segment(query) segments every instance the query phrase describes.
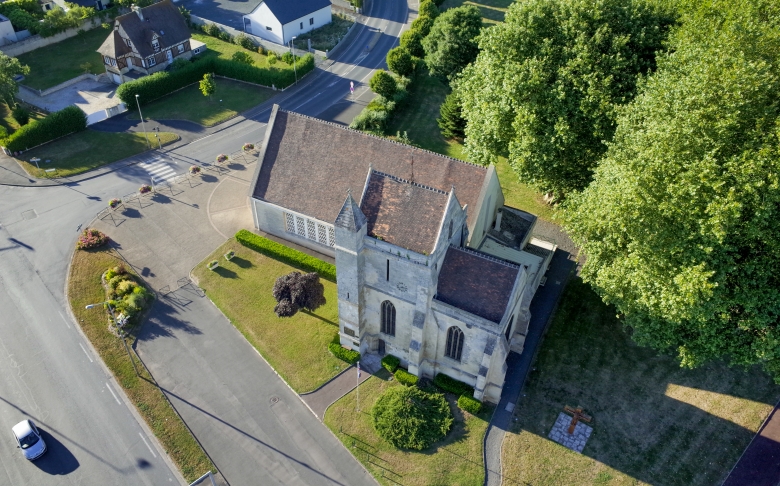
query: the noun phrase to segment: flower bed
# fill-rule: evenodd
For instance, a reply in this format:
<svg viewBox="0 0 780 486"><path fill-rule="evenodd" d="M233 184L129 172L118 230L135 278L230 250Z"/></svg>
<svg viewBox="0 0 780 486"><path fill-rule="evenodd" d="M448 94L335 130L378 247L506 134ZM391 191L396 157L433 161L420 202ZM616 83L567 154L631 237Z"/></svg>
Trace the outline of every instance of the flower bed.
<svg viewBox="0 0 780 486"><path fill-rule="evenodd" d="M246 151L250 151L254 150L255 146L254 144L250 143L245 143L242 147L243 150Z"/></svg>
<svg viewBox="0 0 780 486"><path fill-rule="evenodd" d="M77 241L76 246L77 249L85 250L99 247L109 242L110 238L103 233L95 229L87 228L82 232Z"/></svg>
<svg viewBox="0 0 780 486"><path fill-rule="evenodd" d="M109 208L114 209L118 207L122 202L120 199L116 198L112 198L108 203Z"/></svg>
<svg viewBox="0 0 780 486"><path fill-rule="evenodd" d="M152 188L150 185L142 185L139 189L139 193L142 194L146 194L150 192L151 192Z"/></svg>
<svg viewBox="0 0 780 486"><path fill-rule="evenodd" d="M219 262L217 260L213 260L209 262L208 263L207 265L210 270L214 270L219 266Z"/></svg>
<svg viewBox="0 0 780 486"><path fill-rule="evenodd" d="M125 328L132 323L137 323L137 318L153 299L153 295L139 282L135 276L128 272L122 264L107 270L102 277L108 303L113 309L115 321L108 327L112 332L121 335L125 332Z"/></svg>
<svg viewBox="0 0 780 486"><path fill-rule="evenodd" d="M224 254L224 258L228 261L233 260L231 259L235 256L235 252L232 250L231 250Z"/></svg>
<svg viewBox="0 0 780 486"><path fill-rule="evenodd" d="M201 171L201 167L199 166L194 165L189 168L189 173L193 175L201 174L200 173Z"/></svg>
<svg viewBox="0 0 780 486"><path fill-rule="evenodd" d="M216 162L219 163L223 163L227 161L229 157L225 154L221 154L216 157Z"/></svg>

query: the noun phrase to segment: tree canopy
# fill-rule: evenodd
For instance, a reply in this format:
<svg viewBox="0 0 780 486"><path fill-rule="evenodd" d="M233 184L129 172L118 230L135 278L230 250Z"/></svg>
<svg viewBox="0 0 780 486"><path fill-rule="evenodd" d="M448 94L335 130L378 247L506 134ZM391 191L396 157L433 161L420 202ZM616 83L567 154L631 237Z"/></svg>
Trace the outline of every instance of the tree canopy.
<svg viewBox="0 0 780 486"><path fill-rule="evenodd" d="M397 84L392 75L381 69L378 69L369 82L369 88L377 94L387 99L391 99L397 90Z"/></svg>
<svg viewBox="0 0 780 486"><path fill-rule="evenodd" d="M206 73L203 77L199 84L200 89L203 95L210 98L216 91L216 82L212 73Z"/></svg>
<svg viewBox="0 0 780 486"><path fill-rule="evenodd" d="M304 274L297 272L292 273L278 277L272 290L273 295L277 303L274 310L278 317L291 317L301 309L313 311L326 303L324 295L324 287L319 278L319 274L315 272Z"/></svg>
<svg viewBox="0 0 780 486"><path fill-rule="evenodd" d="M476 162L489 163L499 156L507 156L511 165L522 180L542 190L560 194L583 189L591 180L592 172L613 136L618 108L635 96L637 77L655 69L655 52L660 49L673 20L672 16L641 0L529 0L511 4L503 23L485 30L479 40L480 52L475 62L464 70L456 87L463 101L463 113L468 123L466 131L466 153Z"/></svg>
<svg viewBox="0 0 780 486"><path fill-rule="evenodd" d="M13 100L18 88L17 82L13 79L17 75L25 75L29 73L29 67L20 63L17 58L10 57L5 54L0 52L0 100L4 101L10 106L14 105Z"/></svg>
<svg viewBox="0 0 780 486"><path fill-rule="evenodd" d="M395 386L388 389L378 397L371 410L373 425L378 434L396 448L423 450L435 442L444 438L449 431L453 423L453 418L449 405L442 394L425 392L414 386Z"/></svg>
<svg viewBox="0 0 780 486"><path fill-rule="evenodd" d="M567 201L567 227L588 258L582 274L608 303L614 304L638 343L677 354L683 365L693 366L722 357L734 364L747 365L761 363L780 383L780 186L780 5L770 0L734 0L730 2L706 2L683 15L682 24L670 38L670 53L659 56L657 72L640 85L640 93L620 114L616 134L588 189Z"/></svg>
<svg viewBox="0 0 780 486"><path fill-rule="evenodd" d="M475 60L479 52L476 39L482 27L482 20L480 10L475 5L465 5L460 7L449 9L436 18L428 35L423 39L422 44L425 54L425 61L431 75L435 76L446 82L450 82L469 64Z"/></svg>

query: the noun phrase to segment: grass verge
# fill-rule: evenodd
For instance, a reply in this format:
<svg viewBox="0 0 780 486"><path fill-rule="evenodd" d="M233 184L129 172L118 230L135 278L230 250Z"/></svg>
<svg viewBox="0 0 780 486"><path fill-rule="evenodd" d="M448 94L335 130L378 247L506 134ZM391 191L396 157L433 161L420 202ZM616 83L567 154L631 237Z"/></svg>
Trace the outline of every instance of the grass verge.
<svg viewBox="0 0 780 486"><path fill-rule="evenodd" d="M550 330L546 337L515 413L519 420L504 440L502 461L505 484L568 485L615 484L713 485L721 483L780 396L780 386L774 385L770 377L758 369L742 370L714 364L693 370L682 369L674 358L657 355L653 350L638 347L630 340L612 308L605 305L586 283L574 278L568 285ZM582 454L575 453L547 439L550 428L565 405L582 406L593 418L593 432Z"/></svg>
<svg viewBox="0 0 780 486"><path fill-rule="evenodd" d="M352 391L330 406L326 412L324 422L350 451L372 474L379 483L385 485L425 486L432 485L465 486L481 486L484 481L483 440L493 408L488 406L477 416L465 414L456 407L454 395L447 395L455 420L452 429L444 440L423 451L398 450L379 437L374 431L370 411L376 398L388 387L403 386L394 381L387 381L389 374L386 370L382 370L360 385L360 412L356 412L356 390Z"/></svg>
<svg viewBox="0 0 780 486"><path fill-rule="evenodd" d="M143 107L143 112L147 119L158 120L187 120L208 127L221 123L252 107L260 104L271 98L276 93L272 90L249 84L221 78L216 78L216 92L212 97L207 97L202 94L197 83L189 86ZM138 115L133 113L127 116L131 119L139 119Z"/></svg>
<svg viewBox="0 0 780 486"><path fill-rule="evenodd" d="M99 26L84 33L48 46L43 47L22 55L18 56L19 62L30 67L30 72L21 83L34 89L43 90L50 88L84 73L85 71L81 66L88 62L90 66L87 72L94 74L100 74L105 72L103 61L97 50L107 37L111 30Z"/></svg>
<svg viewBox="0 0 780 486"><path fill-rule="evenodd" d="M0 103L0 125L4 127L9 135L21 128L18 122L12 117L12 109L10 109L6 103ZM30 111L30 121L36 121L45 118L46 115L40 112L34 107L25 104L24 106Z"/></svg>
<svg viewBox="0 0 780 486"><path fill-rule="evenodd" d="M144 133L117 133L101 132L88 129L52 142L26 152L18 160L22 166L31 176L43 178L54 178L71 176L85 172L137 154L148 150L146 139ZM178 135L168 132L160 132L159 136L163 146L179 139ZM39 163L40 171L34 163L29 162L34 156L42 160ZM157 141L150 132L149 141L157 146ZM56 172L45 172L45 169L56 169ZM51 163L44 163L49 159Z"/></svg>
<svg viewBox="0 0 780 486"><path fill-rule="evenodd" d="M243 52L248 54L252 59L255 67L265 68L269 67L267 56L254 51L250 51L240 46L216 38L202 33L192 32L192 38L206 44L207 48L206 52L202 53L199 57L216 57L230 60L235 52ZM274 68L283 69L288 68L292 70L293 66L279 61L274 64Z"/></svg>
<svg viewBox="0 0 780 486"><path fill-rule="evenodd" d="M316 50L323 51L328 51L334 48L337 43L346 35L350 28L355 23L352 19L342 15L334 14L330 23L304 34L298 35L294 43L296 48L304 50L308 50L308 39L311 39L311 47Z"/></svg>
<svg viewBox="0 0 780 486"><path fill-rule="evenodd" d="M271 293L276 278L298 269L246 248L231 238L196 267L193 273L208 296L255 348L297 393L312 391L346 368L347 364L331 355L326 346L338 335L338 318L336 284L322 279L327 303L312 313L302 311L289 318L279 318L273 312L276 302ZM218 260L220 264L216 271L209 271L205 264L212 260ZM230 262L221 257L230 250L235 251L236 255Z"/></svg>
<svg viewBox="0 0 780 486"><path fill-rule="evenodd" d="M483 18L483 25L488 26L497 24L503 22L506 11L514 0L480 0L476 1L468 0L445 0L439 8L441 12L447 9L457 7L464 5L474 5L478 7Z"/></svg>
<svg viewBox="0 0 780 486"><path fill-rule="evenodd" d="M89 340L137 410L154 433L171 459L177 466L189 484L210 469L216 473L216 469L141 363L137 361L142 377L136 375L121 340L107 330L107 312L101 309L85 309L86 305L104 301L106 296L101 283L101 276L104 271L123 262L109 250L96 250L86 251L76 250L72 261L68 283L68 297L74 315Z"/></svg>

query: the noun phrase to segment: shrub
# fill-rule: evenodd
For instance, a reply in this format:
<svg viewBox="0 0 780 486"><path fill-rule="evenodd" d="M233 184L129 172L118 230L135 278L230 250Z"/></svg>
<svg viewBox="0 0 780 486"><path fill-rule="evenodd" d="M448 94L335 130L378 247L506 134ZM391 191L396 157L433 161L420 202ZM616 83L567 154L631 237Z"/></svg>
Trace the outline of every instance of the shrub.
<svg viewBox="0 0 780 486"><path fill-rule="evenodd" d="M463 394L459 397L457 403L460 409L469 413L476 415L481 411L482 407L482 402L476 399L471 396Z"/></svg>
<svg viewBox="0 0 780 486"><path fill-rule="evenodd" d="M175 59L174 60L172 64L171 63L170 70L172 71L176 71L187 67L190 65L190 61L186 59L179 57Z"/></svg>
<svg viewBox="0 0 780 486"><path fill-rule="evenodd" d="M227 32L225 31L220 31L218 38L226 42L232 43L233 41L233 36Z"/></svg>
<svg viewBox="0 0 780 486"><path fill-rule="evenodd" d="M0 142L8 136L8 134L7 129L3 126L0 125Z"/></svg>
<svg viewBox="0 0 780 486"><path fill-rule="evenodd" d="M389 69L393 72L401 76L407 76L411 74L415 67L412 57L408 50L400 46L399 46L389 51L386 57L386 61Z"/></svg>
<svg viewBox="0 0 780 486"><path fill-rule="evenodd" d="M117 285L116 291L118 296L123 296L132 293L134 289L138 285L133 281L128 279L121 282Z"/></svg>
<svg viewBox="0 0 780 486"><path fill-rule="evenodd" d="M240 51L236 51L233 55L231 59L236 62L252 66L254 64L254 60L248 53Z"/></svg>
<svg viewBox="0 0 780 486"><path fill-rule="evenodd" d="M209 269L215 270L214 269L219 266L219 264L218 260L210 260L207 265Z"/></svg>
<svg viewBox="0 0 780 486"><path fill-rule="evenodd" d="M196 175L200 173L202 169L200 168L202 167L194 165L189 168L189 173L192 175Z"/></svg>
<svg viewBox="0 0 780 486"><path fill-rule="evenodd" d="M317 272L322 277L331 281L336 281L336 270L335 265L330 264L301 252L245 230L239 230L235 236L237 241L244 246L265 255L291 265L308 272Z"/></svg>
<svg viewBox="0 0 780 486"><path fill-rule="evenodd" d="M142 185L139 189L139 193L141 194L145 194L151 192L152 188L150 185Z"/></svg>
<svg viewBox="0 0 780 486"><path fill-rule="evenodd" d="M108 280L107 281L108 286L113 290L115 291L121 282L125 281L128 277L125 275L115 275L115 276Z"/></svg>
<svg viewBox="0 0 780 486"><path fill-rule="evenodd" d="M438 373L434 379L434 384L442 390L453 393L457 395L473 395L474 389L467 384L442 373Z"/></svg>
<svg viewBox="0 0 780 486"><path fill-rule="evenodd" d="M202 29L204 33L205 33L210 36L218 38L220 37L221 30L217 25L212 23L213 24L204 24Z"/></svg>
<svg viewBox="0 0 780 486"><path fill-rule="evenodd" d="M359 352L342 347L339 343L329 343L328 348L331 353L336 357L352 365L355 365L359 361L361 356Z"/></svg>
<svg viewBox="0 0 780 486"><path fill-rule="evenodd" d="M448 404L443 395L436 393L427 393L415 387L399 387L395 386L388 389L379 396L373 406L371 412L373 425L378 435L397 448L403 448L417 450L422 450L445 437L453 423L453 417Z"/></svg>
<svg viewBox="0 0 780 486"><path fill-rule="evenodd" d="M234 37L233 42L238 45L247 50L254 51L257 47L253 40L243 33L241 33Z"/></svg>
<svg viewBox="0 0 780 486"><path fill-rule="evenodd" d="M440 118L437 119L437 123L440 129L442 136L447 139L458 139L462 140L465 136L466 121L463 117L462 112L462 107L460 101L457 96L456 92L449 93L440 107Z"/></svg>
<svg viewBox="0 0 780 486"><path fill-rule="evenodd" d="M415 21L423 19L429 19L433 20L438 16L440 12L433 0L423 0L420 4L418 10L418 17ZM427 35L427 32L424 33Z"/></svg>
<svg viewBox="0 0 780 486"><path fill-rule="evenodd" d="M30 113L27 109L20 105L17 105L12 112L12 116L17 122L20 126L26 125L29 121L30 117Z"/></svg>
<svg viewBox="0 0 780 486"><path fill-rule="evenodd" d="M5 141L6 147L9 151L13 152L26 150L66 135L86 129L86 115L78 106L73 105L52 113L44 119L28 123L12 134Z"/></svg>
<svg viewBox="0 0 780 486"><path fill-rule="evenodd" d="M103 233L95 229L88 228L83 230L77 241L76 246L77 249L85 250L99 247L109 242L110 238Z"/></svg>
<svg viewBox="0 0 780 486"><path fill-rule="evenodd" d="M377 111L366 108L359 113L353 120L349 126L350 128L380 135L383 134L388 123L389 115L387 111Z"/></svg>
<svg viewBox="0 0 780 486"><path fill-rule="evenodd" d="M400 364L400 359L394 356L390 355L386 355L386 356L382 358L381 362L383 367L391 373L394 373Z"/></svg>
<svg viewBox="0 0 780 486"><path fill-rule="evenodd" d="M147 294L144 292L134 292L126 297L127 310L133 312L131 313L136 313L143 309L144 305L146 301ZM141 287L136 286L134 289L140 289Z"/></svg>
<svg viewBox="0 0 780 486"><path fill-rule="evenodd" d="M277 61L277 55L273 52L269 52L267 58L267 62L271 65L275 64Z"/></svg>
<svg viewBox="0 0 780 486"><path fill-rule="evenodd" d="M222 163L228 160L229 159L228 155L224 154L219 154L215 159L217 163Z"/></svg>
<svg viewBox="0 0 780 486"><path fill-rule="evenodd" d="M418 381L418 377L414 375L403 369L398 369L394 372L394 376L398 382L404 385L409 386L415 386Z"/></svg>
<svg viewBox="0 0 780 486"><path fill-rule="evenodd" d="M395 78L384 70L380 69L379 68L369 82L369 86L375 93L388 99L392 99L392 98L396 91L397 87Z"/></svg>
<svg viewBox="0 0 780 486"><path fill-rule="evenodd" d="M291 317L301 309L305 309L310 311L314 311L326 302L324 295L324 287L320 282L319 274L315 272L309 273L304 275L299 272L292 272L289 274L281 276L276 279L272 292L274 297L277 302L274 311L278 317Z"/></svg>
<svg viewBox="0 0 780 486"><path fill-rule="evenodd" d="M254 150L255 146L254 144L250 143L245 143L244 145L243 143L242 150L245 151L250 151Z"/></svg>
<svg viewBox="0 0 780 486"><path fill-rule="evenodd" d="M113 198L109 200L108 204L109 208L111 208L113 209L117 207L121 204L122 201L120 199L116 198Z"/></svg>
<svg viewBox="0 0 780 486"><path fill-rule="evenodd" d="M262 45L258 45L256 50L257 50L258 53L261 54L261 55L266 53L266 51L263 47Z"/></svg>
<svg viewBox="0 0 780 486"><path fill-rule="evenodd" d="M419 58L423 58L425 53L422 45L422 41L425 36L417 29L410 29L403 33L400 38L400 46L408 51L413 56Z"/></svg>
<svg viewBox="0 0 780 486"><path fill-rule="evenodd" d="M287 63L285 64L291 65L293 62L293 54L288 51L283 53L281 57L281 61Z"/></svg>

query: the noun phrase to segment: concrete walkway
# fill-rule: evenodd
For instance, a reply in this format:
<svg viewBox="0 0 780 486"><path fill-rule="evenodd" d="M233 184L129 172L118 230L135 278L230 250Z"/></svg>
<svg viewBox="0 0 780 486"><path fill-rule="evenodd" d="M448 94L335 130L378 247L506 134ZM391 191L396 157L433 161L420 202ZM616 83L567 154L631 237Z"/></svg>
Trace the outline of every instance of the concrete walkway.
<svg viewBox="0 0 780 486"><path fill-rule="evenodd" d="M324 415L328 407L358 386L358 379L361 384L370 377L371 373L361 369L361 375L359 379L357 376L357 370L355 366L350 366L328 382L316 390L306 394L302 394L301 398L321 422L324 418Z"/></svg>

